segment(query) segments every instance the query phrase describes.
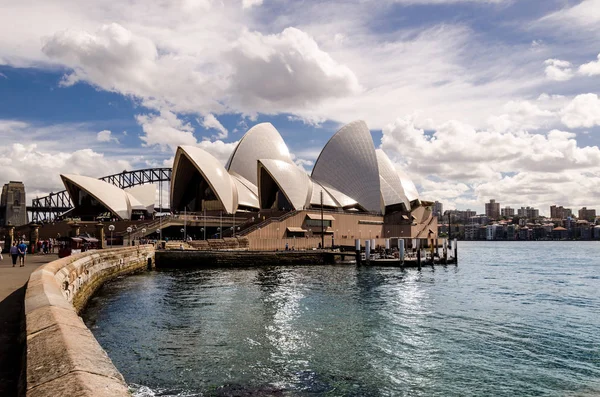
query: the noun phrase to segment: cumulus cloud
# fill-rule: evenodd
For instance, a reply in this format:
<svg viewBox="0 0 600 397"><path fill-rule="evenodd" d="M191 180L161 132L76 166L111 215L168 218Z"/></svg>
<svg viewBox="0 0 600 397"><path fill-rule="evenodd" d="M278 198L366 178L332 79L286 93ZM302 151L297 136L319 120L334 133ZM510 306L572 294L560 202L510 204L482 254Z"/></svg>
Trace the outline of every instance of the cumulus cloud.
<svg viewBox="0 0 600 397"><path fill-rule="evenodd" d="M197 141L194 135L194 128L189 124L179 119L176 114L166 110L156 114L137 115L136 119L138 123L142 128L144 134L139 136L145 146L152 146L157 145L163 149L170 148L174 153L179 145L195 145Z"/></svg>
<svg viewBox="0 0 600 397"><path fill-rule="evenodd" d="M600 125L600 100L596 94L589 93L578 95L561 111L561 120L567 127L571 128L592 127Z"/></svg>
<svg viewBox="0 0 600 397"><path fill-rule="evenodd" d="M217 136L218 139L225 139L228 135L228 131L219 121L213 114L208 114L199 122L204 128L208 130L213 129L218 131L219 133Z"/></svg>
<svg viewBox="0 0 600 397"><path fill-rule="evenodd" d="M27 144L17 143L11 143L0 146L0 180L5 181L13 180L23 181L26 187L28 196L28 202L37 195L42 195L49 192L65 189L59 176L62 173L73 173L97 177L132 168L131 163L118 157L108 156L88 148L73 148L67 152L47 141L56 138L55 132L46 136L41 129L24 122L12 121L0 121L0 132L15 141L17 136L36 136L36 143Z"/></svg>
<svg viewBox="0 0 600 397"><path fill-rule="evenodd" d="M480 130L456 121L451 121L438 126L432 134L416 127L412 119L408 117L398 119L383 129L381 146L393 160L407 170L421 188L421 198L445 201L456 205L462 199L462 205L481 203L490 198L503 199L504 203L516 206L527 205L540 205L553 200L559 202L563 196L556 194L560 189L571 188L573 179L561 186L553 187L554 194L542 197L547 187L530 184L531 179L525 175L559 174L570 175L579 183L589 175L600 178L600 149L596 146L579 147L573 132L554 130L541 134L535 134L522 131L503 132ZM589 199L595 195L595 188L568 190ZM520 187L508 191L504 188L508 178ZM481 210L481 204L472 208Z"/></svg>
<svg viewBox="0 0 600 397"><path fill-rule="evenodd" d="M547 78L554 81L566 81L571 79L574 75L571 63L567 61L556 59L549 59L545 61L546 69L545 67L545 73Z"/></svg>
<svg viewBox="0 0 600 397"><path fill-rule="evenodd" d="M264 35L258 32L244 31L229 53L229 58L234 69L231 79L231 89L239 95L239 105L243 108L250 106L254 109L265 112L272 112L278 108L305 107L328 97L339 97L357 93L360 89L358 81L351 69L337 62L328 54L319 48L315 40L306 33L296 28L287 28L278 34ZM238 100L232 99L235 104Z"/></svg>
<svg viewBox="0 0 600 397"><path fill-rule="evenodd" d="M263 0L242 0L242 5L244 9L250 8L254 6L260 6L263 2Z"/></svg>
<svg viewBox="0 0 600 397"><path fill-rule="evenodd" d="M239 141L228 143L226 143L220 140L212 141L208 140L204 140L200 142L196 145L207 151L216 158L224 165L226 164L231 154L237 145Z"/></svg>
<svg viewBox="0 0 600 397"><path fill-rule="evenodd" d="M112 136L112 132L108 130L104 130L97 133L97 141L102 142L108 142L112 141L116 143L120 143L119 142L118 138Z"/></svg>
<svg viewBox="0 0 600 397"><path fill-rule="evenodd" d="M598 56L598 60L587 63L580 66L578 71L581 74L589 76L595 76L600 75L600 53Z"/></svg>

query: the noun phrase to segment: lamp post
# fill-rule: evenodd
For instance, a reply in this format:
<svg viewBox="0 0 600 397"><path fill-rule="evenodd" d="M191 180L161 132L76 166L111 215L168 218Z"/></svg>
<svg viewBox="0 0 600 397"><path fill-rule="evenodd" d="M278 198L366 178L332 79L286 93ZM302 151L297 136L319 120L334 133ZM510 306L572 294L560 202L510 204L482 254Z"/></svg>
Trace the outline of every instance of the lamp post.
<svg viewBox="0 0 600 397"><path fill-rule="evenodd" d="M115 230L115 226L111 224L111 225L108 226L108 230L110 231L111 240L110 245L111 249L113 246L113 231Z"/></svg>
<svg viewBox="0 0 600 397"><path fill-rule="evenodd" d="M131 226L128 226L126 230L128 234L128 242L130 246L131 244L131 234L132 230L133 230Z"/></svg>
<svg viewBox="0 0 600 397"><path fill-rule="evenodd" d="M157 229L156 232L159 238L158 240L160 240L158 241L162 240L161 235L161 229Z"/></svg>
<svg viewBox="0 0 600 397"><path fill-rule="evenodd" d="M219 238L221 238L221 227L217 227L217 233L218 231L217 236Z"/></svg>
<svg viewBox="0 0 600 397"><path fill-rule="evenodd" d="M204 240L206 240L206 237L205 228L203 228L205 227L201 228L201 232L202 232L204 236Z"/></svg>
<svg viewBox="0 0 600 397"><path fill-rule="evenodd" d="M142 237L145 237L146 229L144 228L143 227L141 231L142 233Z"/></svg>
<svg viewBox="0 0 600 397"><path fill-rule="evenodd" d="M180 231L182 235L182 240L185 241L184 236L185 229L183 228L181 228Z"/></svg>

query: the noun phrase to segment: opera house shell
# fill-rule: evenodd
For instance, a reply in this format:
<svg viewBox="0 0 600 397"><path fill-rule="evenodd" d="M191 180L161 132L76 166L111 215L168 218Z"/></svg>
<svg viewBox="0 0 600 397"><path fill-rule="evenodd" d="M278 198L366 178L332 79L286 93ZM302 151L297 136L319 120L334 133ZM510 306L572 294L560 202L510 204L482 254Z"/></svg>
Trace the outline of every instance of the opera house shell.
<svg viewBox="0 0 600 397"><path fill-rule="evenodd" d="M156 187L151 184L138 186L124 190L110 183L90 177L71 174L66 175L60 174L61 178L74 206L72 215L78 216L83 220L95 220L99 214L106 218L114 218L120 220L129 220L134 218L134 214L143 215L151 214L154 209Z"/></svg>
<svg viewBox="0 0 600 397"><path fill-rule="evenodd" d="M179 146L175 155L171 181L171 207L177 211L217 211L229 214L265 210L287 211L312 209L321 207L340 211L385 213L398 210L411 211L411 206L418 203L418 193L413 183L404 172L398 170L383 151L375 148L369 129L364 121L356 121L344 126L333 135L320 154L310 175L294 163L287 147L278 131L269 123L263 123L253 126L240 140L225 166L203 149L192 146Z"/></svg>

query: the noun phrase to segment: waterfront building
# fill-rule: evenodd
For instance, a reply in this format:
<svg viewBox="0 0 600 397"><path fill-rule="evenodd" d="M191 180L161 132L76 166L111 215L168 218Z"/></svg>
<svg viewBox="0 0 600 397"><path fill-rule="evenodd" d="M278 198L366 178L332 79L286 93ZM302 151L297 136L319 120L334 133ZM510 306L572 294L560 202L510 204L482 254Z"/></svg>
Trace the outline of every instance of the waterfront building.
<svg viewBox="0 0 600 397"><path fill-rule="evenodd" d="M435 200L433 208L433 212L434 216L441 217L442 217L443 213L444 213L443 208L443 204L440 202Z"/></svg>
<svg viewBox="0 0 600 397"><path fill-rule="evenodd" d="M437 217L433 216L434 203L420 200L414 183L404 172L396 167L382 150L375 148L370 132L365 122L356 121L342 127L335 133L322 150L310 175L294 163L285 142L273 125L265 122L254 126L242 137L225 166L202 148L190 146L179 146L174 157L171 188L171 208L178 213L185 211L244 216L273 217L292 212L304 214L282 224L269 225L270 233L264 229L251 235L260 233L261 237L284 238L329 233L333 236L336 232L348 238L381 238L387 236L430 239L437 236ZM322 209L329 212L332 222L328 229L309 224L316 212Z"/></svg>
<svg viewBox="0 0 600 397"><path fill-rule="evenodd" d="M503 217L507 217L509 218L514 216L515 214L515 210L512 208L508 206L506 207L501 209L501 216Z"/></svg>
<svg viewBox="0 0 600 397"><path fill-rule="evenodd" d="M517 236L517 230L516 225L512 224L506 226L506 239L509 240L515 240Z"/></svg>
<svg viewBox="0 0 600 397"><path fill-rule="evenodd" d="M491 199L489 203L485 203L485 213L490 219L495 220L499 219L500 217L500 204L496 203L495 199Z"/></svg>
<svg viewBox="0 0 600 397"><path fill-rule="evenodd" d="M25 188L23 183L18 181L11 181L3 186L0 198L0 226L5 226L9 224L13 226L20 226L28 223L26 208L26 203Z"/></svg>
<svg viewBox="0 0 600 397"><path fill-rule="evenodd" d="M591 221L595 221L596 215L596 210L594 209L587 209L587 207L582 207L578 212L579 216L577 217L581 220Z"/></svg>
<svg viewBox="0 0 600 397"><path fill-rule="evenodd" d="M555 239L560 240L564 240L568 238L568 232L566 228L559 226L557 227L555 227L552 232L552 238Z"/></svg>

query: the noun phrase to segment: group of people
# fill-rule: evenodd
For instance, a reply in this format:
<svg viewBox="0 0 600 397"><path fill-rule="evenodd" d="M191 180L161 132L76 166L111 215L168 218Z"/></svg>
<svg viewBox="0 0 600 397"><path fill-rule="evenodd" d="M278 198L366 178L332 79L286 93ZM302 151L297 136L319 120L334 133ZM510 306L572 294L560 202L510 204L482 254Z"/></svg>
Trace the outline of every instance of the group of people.
<svg viewBox="0 0 600 397"><path fill-rule="evenodd" d="M44 254L46 254L53 253L56 245L52 238L47 240L39 241L37 243L37 252Z"/></svg>
<svg viewBox="0 0 600 397"><path fill-rule="evenodd" d="M10 253L12 260L12 265L14 268L17 263L17 260L19 260L19 267L24 267L25 263L25 258L27 251L27 246L24 241L20 241L18 245L17 242L14 242L10 249Z"/></svg>

